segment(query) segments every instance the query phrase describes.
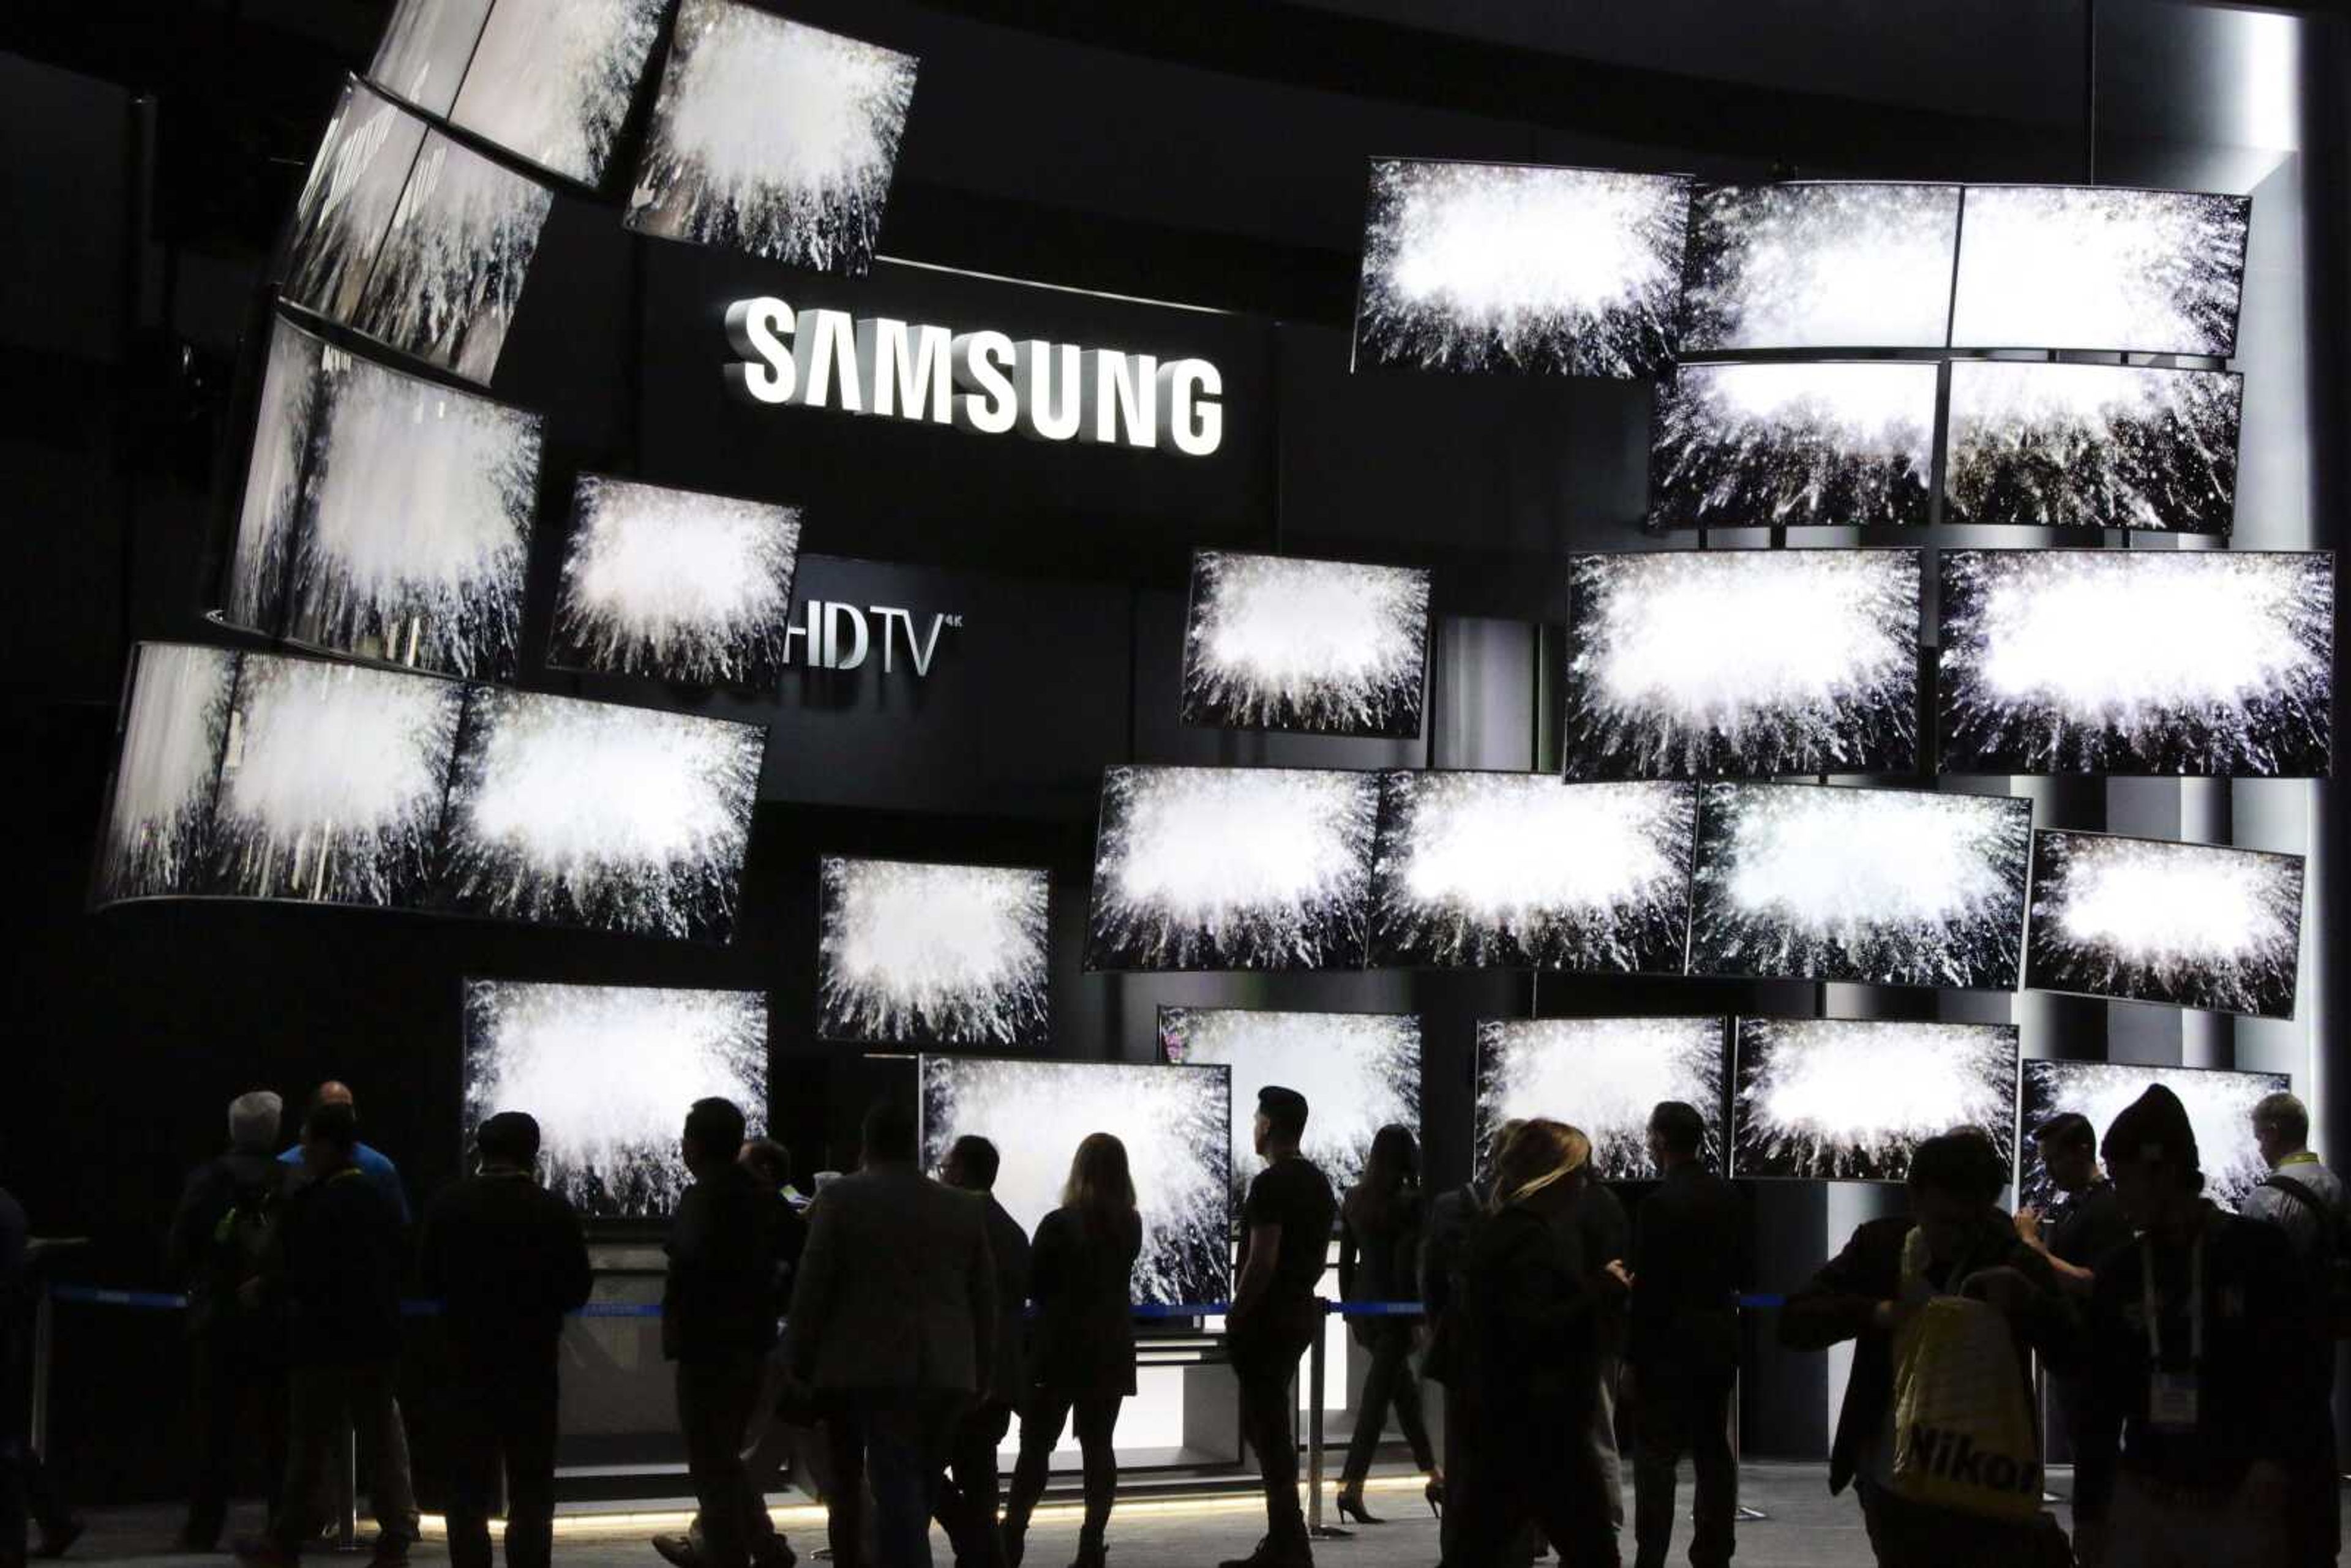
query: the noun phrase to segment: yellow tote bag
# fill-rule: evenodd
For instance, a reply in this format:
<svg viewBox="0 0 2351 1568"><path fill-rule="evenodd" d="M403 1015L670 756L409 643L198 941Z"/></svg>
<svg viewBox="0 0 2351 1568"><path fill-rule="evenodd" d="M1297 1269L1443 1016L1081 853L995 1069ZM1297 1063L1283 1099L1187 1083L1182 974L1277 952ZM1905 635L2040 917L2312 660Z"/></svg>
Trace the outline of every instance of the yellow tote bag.
<svg viewBox="0 0 2351 1568"><path fill-rule="evenodd" d="M1928 1300L1896 1333L1894 1346L1895 1450L1891 1482L1896 1493L1917 1503L2022 1522L2032 1521L2040 1511L2043 1477L2037 1434L2004 1316L1986 1302L1938 1294Z"/></svg>

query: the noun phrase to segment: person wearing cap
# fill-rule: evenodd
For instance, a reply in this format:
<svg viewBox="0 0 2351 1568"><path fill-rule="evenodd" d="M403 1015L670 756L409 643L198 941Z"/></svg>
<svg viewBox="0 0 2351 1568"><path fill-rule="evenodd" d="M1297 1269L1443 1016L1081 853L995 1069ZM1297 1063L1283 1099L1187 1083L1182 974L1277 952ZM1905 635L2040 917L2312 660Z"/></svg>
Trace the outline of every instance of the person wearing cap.
<svg viewBox="0 0 2351 1568"><path fill-rule="evenodd" d="M2087 1311L2084 1423L2075 1451L2075 1549L2085 1567L2228 1563L2233 1568L2283 1568L2294 1561L2288 1528L2292 1466L2308 1434L2301 1414L2311 1403L2304 1361L2280 1349L2304 1343L2312 1332L2291 1246L2278 1228L2223 1212L2204 1197L2198 1144L2188 1113L2173 1092L2158 1083L2115 1118L2101 1150L2125 1210L2141 1234L2099 1263Z"/></svg>
<svg viewBox="0 0 2351 1568"><path fill-rule="evenodd" d="M450 1470L447 1534L453 1568L486 1568L492 1559L488 1527L503 1465L507 1502L505 1553L509 1568L545 1568L551 1557L559 1387L559 1343L564 1315L586 1302L591 1287L590 1267L579 1218L570 1203L536 1180L541 1133L534 1117L504 1111L485 1120L475 1134L478 1173L439 1192L426 1208L420 1250L421 1284L442 1305L441 1319L453 1364L447 1426Z"/></svg>
<svg viewBox="0 0 2351 1568"><path fill-rule="evenodd" d="M1258 1461L1267 1510L1268 1533L1247 1558L1228 1560L1222 1568L1305 1568L1313 1559L1299 1500L1291 1386L1301 1359L1321 1329L1323 1312L1315 1292L1324 1269L1339 1204L1326 1175L1299 1152L1310 1109L1306 1099L1291 1088L1265 1086L1259 1094L1253 1131L1254 1150L1268 1165L1251 1184L1244 1207L1238 1271L1226 1325L1228 1354L1238 1382L1242 1431Z"/></svg>

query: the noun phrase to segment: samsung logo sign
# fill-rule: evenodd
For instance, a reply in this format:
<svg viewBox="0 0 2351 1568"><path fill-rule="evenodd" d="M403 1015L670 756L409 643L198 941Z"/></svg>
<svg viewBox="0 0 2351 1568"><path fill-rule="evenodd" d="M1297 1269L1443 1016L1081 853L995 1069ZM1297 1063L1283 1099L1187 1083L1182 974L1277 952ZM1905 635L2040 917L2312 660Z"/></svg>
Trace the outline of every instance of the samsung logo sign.
<svg viewBox="0 0 2351 1568"><path fill-rule="evenodd" d="M1171 450L1192 457L1212 455L1222 442L1222 377L1216 364L1195 357L1162 362L1151 355L1027 340L991 330L967 331L817 308L797 310L779 298L760 297L737 301L726 310L727 339L739 358L725 370L734 394L752 402L804 406L937 423L987 435L1019 432L1032 439Z"/></svg>

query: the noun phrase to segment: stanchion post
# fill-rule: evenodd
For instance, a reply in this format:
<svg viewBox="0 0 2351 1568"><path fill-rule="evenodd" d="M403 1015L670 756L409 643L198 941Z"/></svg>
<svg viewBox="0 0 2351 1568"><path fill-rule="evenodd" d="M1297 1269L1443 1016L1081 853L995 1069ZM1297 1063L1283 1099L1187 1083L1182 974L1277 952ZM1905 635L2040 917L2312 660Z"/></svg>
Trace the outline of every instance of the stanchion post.
<svg viewBox="0 0 2351 1568"><path fill-rule="evenodd" d="M343 1482L334 1549L341 1553L357 1551L357 1490L356 1432L347 1424L341 1433L340 1477ZM383 1457L379 1454L377 1459L380 1466Z"/></svg>
<svg viewBox="0 0 2351 1568"><path fill-rule="evenodd" d="M1738 1522L1767 1521L1771 1516L1763 1511L1749 1506L1739 1500L1743 1477L1743 1467L1740 1433L1743 1394L1743 1380L1740 1372L1734 1368L1733 1397L1730 1403L1729 1440L1733 1459L1733 1483L1734 1520Z"/></svg>
<svg viewBox="0 0 2351 1568"><path fill-rule="evenodd" d="M1322 1485L1324 1463L1324 1394L1326 1375L1326 1343L1330 1303L1318 1300L1319 1320L1309 1349L1308 1481L1307 1527L1310 1537L1320 1539L1345 1539L1353 1532L1323 1523Z"/></svg>
<svg viewBox="0 0 2351 1568"><path fill-rule="evenodd" d="M31 1451L36 1458L46 1461L48 1450L48 1433L55 1315L53 1288L44 1281L36 1301L31 1350L29 1439Z"/></svg>

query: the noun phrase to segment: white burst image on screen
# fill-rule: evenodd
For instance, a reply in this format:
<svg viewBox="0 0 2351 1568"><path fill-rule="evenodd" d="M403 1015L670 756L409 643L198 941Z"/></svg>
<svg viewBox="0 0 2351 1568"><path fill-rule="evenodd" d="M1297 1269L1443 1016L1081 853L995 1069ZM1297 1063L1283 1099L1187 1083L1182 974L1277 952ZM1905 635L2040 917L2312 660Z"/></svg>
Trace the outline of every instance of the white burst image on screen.
<svg viewBox="0 0 2351 1568"><path fill-rule="evenodd" d="M444 117L451 110L491 8L492 0L398 0L366 74L375 86L427 113Z"/></svg>
<svg viewBox="0 0 2351 1568"><path fill-rule="evenodd" d="M768 1008L764 993L474 980L465 986L465 1113L468 1134L494 1113L528 1113L541 1126L541 1178L589 1219L666 1218L692 1180L678 1152L683 1124L695 1101L725 1098L744 1113L749 1136L765 1133L768 1098Z"/></svg>
<svg viewBox="0 0 2351 1568"><path fill-rule="evenodd" d="M928 863L831 856L820 860L818 967L819 1036L833 1040L998 1047L1042 1045L1049 1033L1049 873L1042 869Z"/></svg>
<svg viewBox="0 0 2351 1568"><path fill-rule="evenodd" d="M915 57L802 25L730 0L683 0L625 222L631 229L677 240L726 246L817 270L861 277L869 269L917 77Z"/></svg>
<svg viewBox="0 0 2351 1568"><path fill-rule="evenodd" d="M1933 461L1937 370L1931 364L1847 362L1681 365L1658 394L1651 455L1651 519L1664 528L1926 525Z"/></svg>
<svg viewBox="0 0 2351 1568"><path fill-rule="evenodd" d="M282 626L288 570L309 507L306 488L321 405L328 394L322 372L325 342L280 318L273 320L256 425L230 558L224 574L216 615L227 623L275 635Z"/></svg>
<svg viewBox="0 0 2351 1568"><path fill-rule="evenodd" d="M2304 857L2198 844L2080 832L2045 831L2036 834L2032 926L2025 982L2030 987L2284 1019L2294 1016L2304 875Z"/></svg>
<svg viewBox="0 0 2351 1568"><path fill-rule="evenodd" d="M1908 771L1917 767L1920 561L1916 550L1809 550L1640 551L1571 557L1562 753L1568 778L1591 779Z"/></svg>
<svg viewBox="0 0 2351 1568"><path fill-rule="evenodd" d="M360 82L349 85L315 154L296 206L281 286L284 298L331 319L350 323L355 319L361 298L428 129L425 122Z"/></svg>
<svg viewBox="0 0 2351 1568"><path fill-rule="evenodd" d="M1060 1203L1079 1142L1098 1131L1117 1136L1125 1146L1143 1227L1143 1244L1131 1283L1136 1301L1165 1305L1222 1302L1229 1299L1231 1232L1229 1071L1224 1067L991 1060L925 1056L920 1061L922 1138L925 1166L939 1164L960 1135L987 1137L1003 1159L992 1195L1029 1233Z"/></svg>
<svg viewBox="0 0 2351 1568"><path fill-rule="evenodd" d="M1357 363L1436 371L1516 371L1621 378L1650 376L1669 363L1677 345L1677 295L1688 204L1688 182L1681 177L1533 165L1374 159L1355 324Z"/></svg>
<svg viewBox="0 0 2351 1568"><path fill-rule="evenodd" d="M1157 1019L1162 1054L1171 1064L1222 1064L1230 1070L1233 1197L1237 1208L1266 1163L1253 1150L1253 1124L1258 1092L1270 1084L1291 1088L1305 1096L1311 1109L1301 1151L1317 1165L1342 1196L1361 1179L1375 1135L1386 1125L1401 1125L1418 1137L1421 1128L1422 1030L1417 1016L1162 1007Z"/></svg>
<svg viewBox="0 0 2351 1568"><path fill-rule="evenodd" d="M239 656L228 651L192 644L139 643L120 722L119 757L93 880L92 898L99 903L152 896L193 895L207 891L214 792L223 758Z"/></svg>
<svg viewBox="0 0 2351 1568"><path fill-rule="evenodd" d="M1183 675L1183 718L1186 723L1395 737L1416 737L1420 732L1429 625L1430 573L1422 570L1203 550L1194 557Z"/></svg>
<svg viewBox="0 0 2351 1568"><path fill-rule="evenodd" d="M450 116L454 123L552 172L590 185L600 181L648 60L666 7L665 0L498 0L481 33Z"/></svg>
<svg viewBox="0 0 2351 1568"><path fill-rule="evenodd" d="M2005 1166L2012 1162L2018 1088L2018 1030L2011 1025L1740 1019L1736 1027L1737 1068L1732 1173L1735 1176L1827 1180L1903 1181L1918 1145L1963 1125L1989 1134Z"/></svg>
<svg viewBox="0 0 2351 1568"><path fill-rule="evenodd" d="M1794 182L1764 185L1701 187L1694 196L1684 305L1685 350L1938 348L1945 344L1959 224L1960 189L1950 185Z"/></svg>
<svg viewBox="0 0 2351 1568"><path fill-rule="evenodd" d="M2058 1115L2068 1113L2085 1115L2100 1141L2122 1112L2155 1084L2160 1083L2178 1097L2188 1114L2205 1181L2204 1197L2232 1211L2270 1176L2270 1168L2254 1138L2250 1119L2254 1107L2268 1095L2291 1090L2290 1076L2281 1073L2188 1069L2088 1061L2029 1061L2022 1064L2021 1124L2025 1134L2017 1193L2019 1204L2047 1207L2059 1195L2042 1165L2031 1134Z"/></svg>
<svg viewBox="0 0 2351 1568"><path fill-rule="evenodd" d="M1593 972L1680 973L1684 966L1696 790L1677 783L1563 784L1546 774L1395 771L1383 776L1384 807L1374 871L1374 963L1453 967L1528 967Z"/></svg>
<svg viewBox="0 0 2351 1568"><path fill-rule="evenodd" d="M1692 1105L1706 1122L1705 1157L1712 1169L1722 1169L1726 1019L1669 1017L1481 1020L1478 1027L1475 1149L1481 1168L1490 1162L1498 1132L1505 1123L1546 1117L1583 1130L1592 1142L1592 1170L1599 1180L1628 1180L1654 1176L1645 1142L1650 1114L1660 1103L1674 1101Z"/></svg>

